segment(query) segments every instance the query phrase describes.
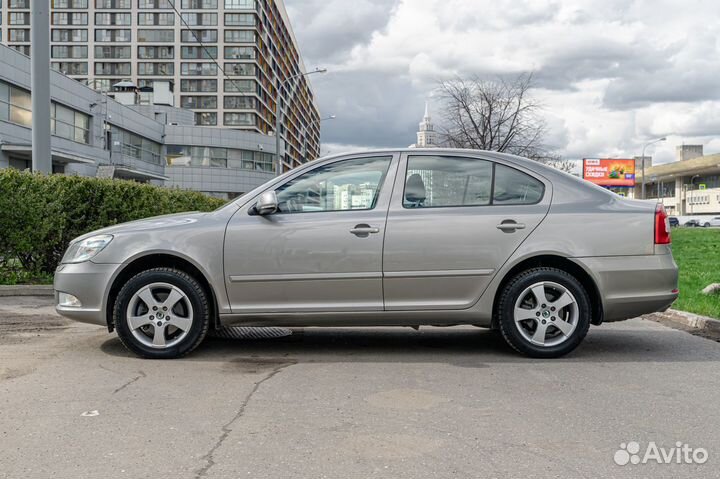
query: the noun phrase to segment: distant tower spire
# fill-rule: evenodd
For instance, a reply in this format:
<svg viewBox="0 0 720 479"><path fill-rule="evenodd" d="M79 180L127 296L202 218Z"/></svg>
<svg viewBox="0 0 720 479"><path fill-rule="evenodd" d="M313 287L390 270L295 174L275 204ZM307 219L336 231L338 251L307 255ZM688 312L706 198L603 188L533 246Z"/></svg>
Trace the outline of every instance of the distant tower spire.
<svg viewBox="0 0 720 479"><path fill-rule="evenodd" d="M431 120L428 103L426 100L425 105L425 111L423 119L419 126L419 130L417 133L417 140L416 147L437 147L437 134L434 130L434 126Z"/></svg>

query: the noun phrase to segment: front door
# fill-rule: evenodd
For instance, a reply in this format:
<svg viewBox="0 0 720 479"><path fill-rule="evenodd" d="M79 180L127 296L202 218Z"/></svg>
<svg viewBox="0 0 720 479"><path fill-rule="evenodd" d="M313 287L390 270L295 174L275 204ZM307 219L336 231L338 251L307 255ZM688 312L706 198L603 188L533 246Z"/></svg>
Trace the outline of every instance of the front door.
<svg viewBox="0 0 720 479"><path fill-rule="evenodd" d="M549 184L518 169L501 163L468 156L411 154L401 162L389 211L383 259L385 309L390 310L462 309L470 308L480 297L497 271L546 215L550 204Z"/></svg>
<svg viewBox="0 0 720 479"><path fill-rule="evenodd" d="M383 309L382 278L382 250L388 206L398 157L388 156L358 157L327 162L291 178L276 189L279 207L277 213L265 216L248 214L253 202L238 211L229 222L225 242L225 276L232 313L262 313L324 311L370 311Z"/></svg>

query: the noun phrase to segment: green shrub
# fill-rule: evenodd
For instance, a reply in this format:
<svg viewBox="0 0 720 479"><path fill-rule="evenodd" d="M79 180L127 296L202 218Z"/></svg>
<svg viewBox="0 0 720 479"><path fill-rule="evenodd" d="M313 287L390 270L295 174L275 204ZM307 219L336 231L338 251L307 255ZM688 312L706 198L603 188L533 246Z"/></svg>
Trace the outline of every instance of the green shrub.
<svg viewBox="0 0 720 479"><path fill-rule="evenodd" d="M70 241L77 236L104 227L153 216L188 211L210 211L222 205L223 201L200 193L159 187L129 181L58 175L42 175L10 169L0 169L0 284L7 282L17 282L18 278L48 278L54 271Z"/></svg>

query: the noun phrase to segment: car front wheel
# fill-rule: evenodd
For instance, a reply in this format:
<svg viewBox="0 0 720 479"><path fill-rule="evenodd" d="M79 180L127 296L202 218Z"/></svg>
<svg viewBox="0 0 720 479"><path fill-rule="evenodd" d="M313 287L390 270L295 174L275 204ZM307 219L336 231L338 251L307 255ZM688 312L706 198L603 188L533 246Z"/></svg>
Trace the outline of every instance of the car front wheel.
<svg viewBox="0 0 720 479"><path fill-rule="evenodd" d="M520 273L508 282L501 293L496 312L499 319L500 329L507 343L516 350L528 356L539 358L552 358L562 356L574 350L582 341L588 332L591 316L590 302L587 293L581 283L571 274L555 268L539 267Z"/></svg>
<svg viewBox="0 0 720 479"><path fill-rule="evenodd" d="M704 225L705 228L706 226L706 228L711 226L712 225L708 222L707 221Z"/></svg>
<svg viewBox="0 0 720 479"><path fill-rule="evenodd" d="M121 289L115 302L114 313L114 322L119 338L126 348L141 357L155 359L169 359L184 356L196 348L206 336L210 322L210 309L207 294L201 285L193 277L182 271L170 268L155 268L140 273L131 278Z"/></svg>

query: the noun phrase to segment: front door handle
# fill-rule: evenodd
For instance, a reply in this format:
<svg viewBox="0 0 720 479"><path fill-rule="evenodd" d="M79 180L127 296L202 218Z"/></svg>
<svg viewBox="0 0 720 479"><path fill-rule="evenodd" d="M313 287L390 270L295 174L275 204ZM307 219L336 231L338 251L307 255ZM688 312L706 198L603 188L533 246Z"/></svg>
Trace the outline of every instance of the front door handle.
<svg viewBox="0 0 720 479"><path fill-rule="evenodd" d="M366 237L370 234L376 234L380 232L380 229L376 227L372 227L367 224L359 224L350 230L350 233L355 235L359 237Z"/></svg>
<svg viewBox="0 0 720 479"><path fill-rule="evenodd" d="M515 222L514 220L505 220L496 226L496 228L506 232L511 232L520 229L525 229L525 224Z"/></svg>

